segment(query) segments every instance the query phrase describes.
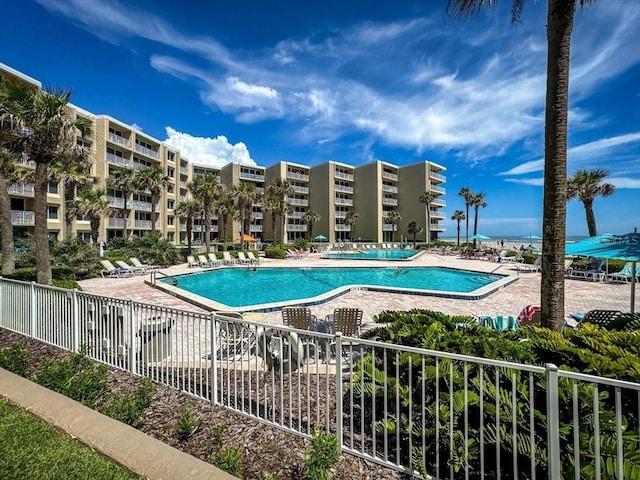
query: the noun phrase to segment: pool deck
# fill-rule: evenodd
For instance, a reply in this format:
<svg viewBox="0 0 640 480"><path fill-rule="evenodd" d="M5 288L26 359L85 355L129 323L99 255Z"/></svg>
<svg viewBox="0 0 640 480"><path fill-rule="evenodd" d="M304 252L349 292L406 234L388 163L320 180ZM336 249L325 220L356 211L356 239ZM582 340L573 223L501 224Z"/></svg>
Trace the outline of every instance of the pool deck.
<svg viewBox="0 0 640 480"><path fill-rule="evenodd" d="M322 304L311 306L312 313L322 319L339 307L359 307L363 309L363 322L365 326L372 323L373 316L384 310L407 310L413 308L426 308L450 314L489 315L517 315L523 307L530 304L539 305L541 273L517 272L515 265L476 260L461 259L454 256L445 256L433 253L426 253L409 262L403 262L401 267L424 266L449 267L489 273L497 268L496 273L518 276L517 281L480 300L471 300L369 291L352 291ZM578 312L584 313L594 309L607 309L630 311L630 285L594 282L566 278L565 287L565 313ZM145 283L149 275L126 278L95 278L79 282L83 291L194 311L204 310ZM323 259L320 254L312 254L304 258L283 260L261 259L261 266L277 267L366 266L399 266L397 262L354 260ZM186 263L161 270L168 275L180 274L201 270L197 268L188 268ZM261 321L274 324L281 323L280 312L265 313ZM639 299L640 287L636 286L636 293Z"/></svg>

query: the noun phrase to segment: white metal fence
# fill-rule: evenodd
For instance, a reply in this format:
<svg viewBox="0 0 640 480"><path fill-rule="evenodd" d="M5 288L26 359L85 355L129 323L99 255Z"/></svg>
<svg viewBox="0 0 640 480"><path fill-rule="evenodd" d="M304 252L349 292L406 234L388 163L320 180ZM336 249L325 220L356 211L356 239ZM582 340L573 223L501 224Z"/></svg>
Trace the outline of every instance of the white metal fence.
<svg viewBox="0 0 640 480"><path fill-rule="evenodd" d="M572 478L640 478L640 385L546 367L525 365L408 347L361 339L250 322L227 315L194 312L0 278L0 326L72 351L82 351L95 360L138 374L299 435L309 436L316 424L338 436L342 450L404 472L415 473L420 465L431 478L499 479Z"/></svg>

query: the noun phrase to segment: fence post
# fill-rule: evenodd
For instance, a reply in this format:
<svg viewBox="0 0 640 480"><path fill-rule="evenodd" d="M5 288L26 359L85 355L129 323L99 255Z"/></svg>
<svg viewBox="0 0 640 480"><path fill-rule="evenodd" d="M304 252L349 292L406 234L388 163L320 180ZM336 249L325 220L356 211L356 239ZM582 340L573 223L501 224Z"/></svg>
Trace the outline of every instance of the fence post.
<svg viewBox="0 0 640 480"><path fill-rule="evenodd" d="M550 363L545 365L546 371L547 390L546 394L547 412L547 450L549 462L548 467L548 478L552 480L561 480L560 444L559 435L559 407L558 384L558 367Z"/></svg>
<svg viewBox="0 0 640 480"><path fill-rule="evenodd" d="M136 362L137 360L136 337L136 328L134 303L133 299L129 299L129 330L130 334L129 343L129 371L133 374L137 374L137 366Z"/></svg>
<svg viewBox="0 0 640 480"><path fill-rule="evenodd" d="M33 338L37 338L37 324L36 305L35 284L36 283L32 281L30 285L30 336Z"/></svg>
<svg viewBox="0 0 640 480"><path fill-rule="evenodd" d="M210 320L211 328L210 332L211 340L211 368L210 366L211 374L210 378L211 386L211 391L210 393L211 397L210 402L215 405L217 404L218 389L217 378L217 341L215 321L215 315L212 311L210 314Z"/></svg>
<svg viewBox="0 0 640 480"><path fill-rule="evenodd" d="M4 326L4 310L5 312L3 301L3 294L4 280L2 276L0 276L0 326Z"/></svg>
<svg viewBox="0 0 640 480"><path fill-rule="evenodd" d="M72 295L72 307L73 339L72 348L75 353L79 352L79 315L78 297L77 296L78 290L73 288Z"/></svg>
<svg viewBox="0 0 640 480"><path fill-rule="evenodd" d="M335 411L336 419L336 433L338 448L338 454L342 453L343 443L343 396L342 373L342 332L336 332L335 336L336 354L336 413Z"/></svg>

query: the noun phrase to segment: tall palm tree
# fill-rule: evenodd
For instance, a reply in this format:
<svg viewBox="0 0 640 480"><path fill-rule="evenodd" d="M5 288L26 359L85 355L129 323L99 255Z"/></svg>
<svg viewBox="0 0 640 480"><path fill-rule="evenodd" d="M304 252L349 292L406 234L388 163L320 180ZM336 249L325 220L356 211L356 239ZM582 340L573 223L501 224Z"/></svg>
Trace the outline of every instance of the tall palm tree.
<svg viewBox="0 0 640 480"><path fill-rule="evenodd" d="M162 170L159 166L152 166L136 171L134 175L134 182L138 190L145 190L151 192L152 202L152 208L151 225L152 231L156 231L156 205L160 200L162 192L165 190L169 183L170 179Z"/></svg>
<svg viewBox="0 0 640 480"><path fill-rule="evenodd" d="M408 230L407 230L409 234L412 234L413 238L413 245L414 251L416 248L416 236L423 231L423 228L415 221L410 221L408 225Z"/></svg>
<svg viewBox="0 0 640 480"><path fill-rule="evenodd" d="M292 207L288 200L288 198L292 197L295 192L293 186L289 180L277 178L267 187L267 195L276 199L281 228L280 239L280 245L282 248L286 221L286 216L292 212Z"/></svg>
<svg viewBox="0 0 640 480"><path fill-rule="evenodd" d="M212 216L213 205L219 194L220 190L220 184L217 176L212 173L205 173L194 178L192 182L188 186L194 198L198 200L202 205L204 220L204 235L206 248L206 252L210 253L210 231Z"/></svg>
<svg viewBox="0 0 640 480"><path fill-rule="evenodd" d="M114 209L112 213L116 216L118 216L123 219L123 239L127 240L127 225L131 210L129 207L129 200L133 192L136 190L133 169L121 167L114 167L107 179L107 186L115 190L119 190L122 194L123 198L123 209Z"/></svg>
<svg viewBox="0 0 640 480"><path fill-rule="evenodd" d="M419 202L425 204L427 225L426 236L427 246L429 245L431 236L430 219L430 205L439 195L431 191L426 191L419 196Z"/></svg>
<svg viewBox="0 0 640 480"><path fill-rule="evenodd" d="M460 246L460 228L461 230L460 224L462 220L465 220L465 216L464 212L460 210L456 210L451 218L451 220L457 221L457 243L458 249Z"/></svg>
<svg viewBox="0 0 640 480"><path fill-rule="evenodd" d="M213 212L218 218L219 228L219 235L221 233L224 244L225 251L227 247L227 230L229 223L229 219L233 218L235 210L234 203L231 193L224 184L220 184L219 196L214 203Z"/></svg>
<svg viewBox="0 0 640 480"><path fill-rule="evenodd" d="M259 200L261 196L253 182L241 182L234 186L232 195L234 199L234 205L236 209L236 218L240 221L241 227L240 231L241 247L244 251L245 247L244 235L249 233L249 230L252 219L253 206Z"/></svg>
<svg viewBox="0 0 640 480"><path fill-rule="evenodd" d="M191 199L179 202L176 206L175 212L178 217L186 221L186 232L187 238L188 254L191 255L192 251L192 240L193 222L195 218L199 216L203 209L200 201Z"/></svg>
<svg viewBox="0 0 640 480"><path fill-rule="evenodd" d="M607 170L603 169L597 169L591 170L579 169L568 179L567 192L567 200L577 198L584 205L586 216L586 220L590 237L597 235L596 221L593 209L593 202L597 196L609 197L615 192L615 186L610 183L603 183L603 181L609 174Z"/></svg>
<svg viewBox="0 0 640 480"><path fill-rule="evenodd" d="M465 202L466 212L465 216L466 222L466 227L465 244L468 245L469 239L469 208L471 207L474 194L469 187L462 187L459 192L458 195L463 198Z"/></svg>
<svg viewBox="0 0 640 480"><path fill-rule="evenodd" d="M77 198L72 201L69 206L70 214L72 218L89 216L92 241L95 246L99 245L99 234L102 217L107 214L111 209L105 197L105 190L84 189L79 192Z"/></svg>
<svg viewBox="0 0 640 480"><path fill-rule="evenodd" d="M478 218L479 212L479 208L486 208L488 204L484 201L485 193L483 192L479 192L481 193L473 194L472 205L474 209L474 236L477 235ZM474 243L473 246L475 250L476 244L477 240L474 239Z"/></svg>
<svg viewBox="0 0 640 480"><path fill-rule="evenodd" d="M359 214L352 209L350 209L346 214L344 221L344 223L350 226L351 236L353 240L355 230L355 226L357 223L359 219Z"/></svg>
<svg viewBox="0 0 640 480"><path fill-rule="evenodd" d="M393 225L392 236L391 242L395 242L395 231L397 226L402 219L401 215L400 214L397 210L389 210L386 215L385 218L387 222L388 223Z"/></svg>
<svg viewBox="0 0 640 480"><path fill-rule="evenodd" d="M571 37L576 6L585 7L596 0L548 0L547 17L547 76L545 118L545 131L543 205L543 253L541 291L541 307L542 325L559 330L564 327L564 271L566 219L567 180L567 135ZM463 17L476 14L483 5L490 6L494 1L478 0L449 0L447 10L449 14ZM519 22L525 0L513 0L511 16L514 23Z"/></svg>
<svg viewBox="0 0 640 480"><path fill-rule="evenodd" d="M306 211L302 217L302 221L307 225L307 232L309 240L313 239L313 228L316 222L320 221L321 217L317 211L311 209Z"/></svg>
<svg viewBox="0 0 640 480"><path fill-rule="evenodd" d="M68 108L72 92L58 89L37 89L23 83L3 82L1 101L4 111L21 120L23 128L20 129L23 150L36 164L34 181L35 255L38 283L50 285L52 281L47 219L48 209L47 199L49 178L49 168L65 157L86 154L86 149L76 142L77 135L84 137L90 135L90 122L83 118L73 119Z"/></svg>

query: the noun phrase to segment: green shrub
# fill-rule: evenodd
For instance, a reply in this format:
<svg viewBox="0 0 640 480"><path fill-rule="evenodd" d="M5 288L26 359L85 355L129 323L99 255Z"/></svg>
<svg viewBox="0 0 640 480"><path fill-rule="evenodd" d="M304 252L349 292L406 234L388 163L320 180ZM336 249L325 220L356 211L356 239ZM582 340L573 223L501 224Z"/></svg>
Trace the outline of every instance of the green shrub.
<svg viewBox="0 0 640 480"><path fill-rule="evenodd" d="M327 433L316 426L306 452L306 457L303 462L304 474L303 476L304 480L330 480L332 476L331 470L338 461L340 457L338 450L338 442L335 436Z"/></svg>
<svg viewBox="0 0 640 480"><path fill-rule="evenodd" d="M540 255L536 254L524 253L522 255L524 264L530 264L530 265L534 264L536 260Z"/></svg>
<svg viewBox="0 0 640 480"><path fill-rule="evenodd" d="M71 267L67 265L55 265L51 267L52 273L52 277L54 280L65 281L76 281L75 270ZM33 266L22 268L17 268L14 273L6 276L6 278L23 281L36 281L37 277L37 269Z"/></svg>
<svg viewBox="0 0 640 480"><path fill-rule="evenodd" d="M82 290L81 286L79 285L77 281L73 280L59 280L55 279L52 281L52 285L59 288L69 289L71 290L73 289Z"/></svg>
<svg viewBox="0 0 640 480"><path fill-rule="evenodd" d="M28 364L26 358L26 350L23 344L15 344L10 347L0 350L0 368L3 368L17 375L26 376L28 369Z"/></svg>
<svg viewBox="0 0 640 480"><path fill-rule="evenodd" d="M218 450L212 454L209 460L209 463L226 472L238 478L243 478L242 473L244 462L244 454L240 448L232 446L228 446Z"/></svg>
<svg viewBox="0 0 640 480"><path fill-rule="evenodd" d="M294 241L294 246L298 248L301 248L305 250L308 248L308 241L304 238L299 238Z"/></svg>
<svg viewBox="0 0 640 480"><path fill-rule="evenodd" d="M102 268L98 263L99 257L99 251L95 246L88 244L77 239L70 239L59 242L55 242L51 249L51 254L54 265L62 264L72 266L75 274L73 279L82 279L97 276Z"/></svg>
<svg viewBox="0 0 640 480"><path fill-rule="evenodd" d="M195 432L199 429L203 422L202 418L196 418L193 416L191 408L186 405L183 409L182 414L180 418L176 423L174 429L180 441L185 441L192 437Z"/></svg>
<svg viewBox="0 0 640 480"><path fill-rule="evenodd" d="M100 397L104 394L107 383L106 373L108 369L107 365L99 364L81 354L72 353L71 355L62 359L46 359L43 370L34 377L35 382L45 387L67 396L93 409Z"/></svg>
<svg viewBox="0 0 640 480"><path fill-rule="evenodd" d="M265 251L265 258L285 259L286 255L285 250L282 249L278 247L272 246L273 247L268 247Z"/></svg>
<svg viewBox="0 0 640 480"><path fill-rule="evenodd" d="M111 394L108 401L98 409L100 412L112 418L129 425L136 427L140 424L143 412L150 404L152 399L154 388L152 383L148 378L143 378L139 387L133 392L115 392Z"/></svg>

